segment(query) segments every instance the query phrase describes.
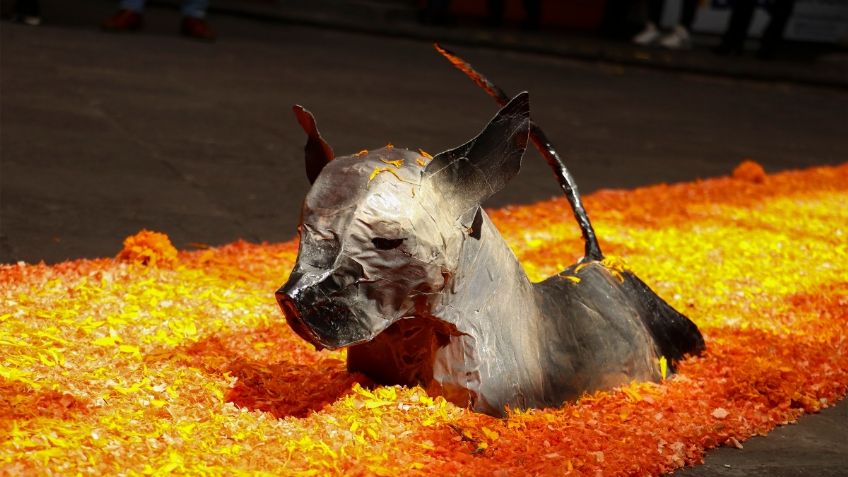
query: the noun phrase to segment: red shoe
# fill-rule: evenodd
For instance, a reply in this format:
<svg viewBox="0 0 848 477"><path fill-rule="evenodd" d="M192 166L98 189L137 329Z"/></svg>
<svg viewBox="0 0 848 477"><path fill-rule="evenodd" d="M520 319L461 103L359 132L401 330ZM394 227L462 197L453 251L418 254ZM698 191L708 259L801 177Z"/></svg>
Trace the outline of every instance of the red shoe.
<svg viewBox="0 0 848 477"><path fill-rule="evenodd" d="M102 27L103 31L116 32L123 32L136 31L142 28L143 24L143 16L138 12L127 10L121 10L114 15L103 22Z"/></svg>
<svg viewBox="0 0 848 477"><path fill-rule="evenodd" d="M181 35L199 40L211 42L215 40L217 36L215 32L203 18L189 17L184 17L181 24Z"/></svg>

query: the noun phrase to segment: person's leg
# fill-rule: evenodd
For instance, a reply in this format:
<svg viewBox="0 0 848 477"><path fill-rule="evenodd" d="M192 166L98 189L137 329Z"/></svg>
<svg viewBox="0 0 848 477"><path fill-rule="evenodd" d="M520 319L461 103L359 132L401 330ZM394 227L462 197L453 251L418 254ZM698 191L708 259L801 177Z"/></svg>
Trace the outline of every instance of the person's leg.
<svg viewBox="0 0 848 477"><path fill-rule="evenodd" d="M126 10L138 13L141 13L144 9L145 4L147 0L121 0L119 4L121 10Z"/></svg>
<svg viewBox="0 0 848 477"><path fill-rule="evenodd" d="M504 0L488 0L487 4L488 6L488 17L487 22L492 26L501 26L503 23L505 4Z"/></svg>
<svg viewBox="0 0 848 477"><path fill-rule="evenodd" d="M181 25L181 33L185 36L195 39L206 41L214 41L218 35L215 32L206 21L205 17L209 2L208 0L184 0L182 6L183 19Z"/></svg>
<svg viewBox="0 0 848 477"><path fill-rule="evenodd" d="M40 11L39 4L38 0L17 0L15 3L15 14L22 16L27 16L40 17Z"/></svg>
<svg viewBox="0 0 848 477"><path fill-rule="evenodd" d="M663 5L663 0L647 0L646 4L647 10L647 20L644 29L632 38L632 42L638 45L650 45L655 43L660 37L660 33L658 26L660 22Z"/></svg>
<svg viewBox="0 0 848 477"><path fill-rule="evenodd" d="M204 18L209 4L209 0L183 0L181 11L184 17L197 18Z"/></svg>
<svg viewBox="0 0 848 477"><path fill-rule="evenodd" d="M428 0L420 14L420 22L427 24L448 24L450 17L450 6L451 0Z"/></svg>
<svg viewBox="0 0 848 477"><path fill-rule="evenodd" d="M683 0L682 7L681 15L679 24L691 32L692 23L693 24L698 3L698 0Z"/></svg>
<svg viewBox="0 0 848 477"><path fill-rule="evenodd" d="M526 14L526 19L525 26L528 28L534 29L538 28L540 24L541 14L541 0L524 0L523 2Z"/></svg>
<svg viewBox="0 0 848 477"><path fill-rule="evenodd" d="M660 45L666 48L677 50L691 48L691 39L690 30L694 19L695 11L697 7L697 0L683 0L678 23L674 27L672 31L660 40Z"/></svg>
<svg viewBox="0 0 848 477"><path fill-rule="evenodd" d="M772 57L782 41L785 28L789 18L793 11L795 0L775 0L770 11L770 20L768 25L762 36L760 49L758 55L765 58Z"/></svg>
<svg viewBox="0 0 848 477"><path fill-rule="evenodd" d="M661 17L663 9L664 4L664 0L647 0L647 18L649 22L653 23L653 25L658 27L661 23Z"/></svg>
<svg viewBox="0 0 848 477"><path fill-rule="evenodd" d="M103 30L113 32L123 32L140 30L143 26L143 17L142 13L145 5L145 0L120 0L119 5L120 10L112 16L106 19L101 26Z"/></svg>
<svg viewBox="0 0 848 477"><path fill-rule="evenodd" d="M41 24L39 0L18 0L15 2L14 13L14 20L31 26L37 26Z"/></svg>
<svg viewBox="0 0 848 477"><path fill-rule="evenodd" d="M736 0L733 8L731 14L728 27L723 35L721 44L716 51L723 54L738 52L742 52L750 24L752 20L755 8L755 0Z"/></svg>

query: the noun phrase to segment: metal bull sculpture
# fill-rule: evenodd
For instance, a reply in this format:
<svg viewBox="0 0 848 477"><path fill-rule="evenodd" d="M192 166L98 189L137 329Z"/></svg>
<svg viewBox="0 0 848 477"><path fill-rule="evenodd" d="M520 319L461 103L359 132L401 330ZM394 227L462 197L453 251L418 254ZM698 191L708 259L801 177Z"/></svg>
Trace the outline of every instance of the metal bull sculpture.
<svg viewBox="0 0 848 477"><path fill-rule="evenodd" d="M696 326L659 297L631 271L608 269L570 176L548 141L529 117L529 96L525 91L508 102L474 140L431 158L408 150L388 147L362 154L334 158L331 147L320 137L311 113L296 105L294 111L307 134L306 171L312 186L303 204L298 260L287 282L275 295L293 331L318 348L348 348L348 368L383 384L423 385L429 393L443 395L453 403L495 416L503 415L506 408L556 406L592 390L606 389L635 380L660 380L660 357L671 363L689 353L699 353L705 345ZM555 168L583 231L587 254L580 262L540 283L533 284L480 205L517 174L530 136Z"/></svg>

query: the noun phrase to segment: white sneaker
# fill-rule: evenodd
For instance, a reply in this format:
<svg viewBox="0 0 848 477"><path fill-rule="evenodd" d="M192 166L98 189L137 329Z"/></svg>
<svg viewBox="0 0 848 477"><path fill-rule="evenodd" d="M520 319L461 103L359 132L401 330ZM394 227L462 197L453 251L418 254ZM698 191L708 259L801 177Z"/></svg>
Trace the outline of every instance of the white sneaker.
<svg viewBox="0 0 848 477"><path fill-rule="evenodd" d="M655 24L651 22L648 22L643 30L632 38L632 42L635 44L644 46L649 45L654 43L658 40L660 36L660 32Z"/></svg>
<svg viewBox="0 0 848 477"><path fill-rule="evenodd" d="M659 42L660 45L666 48L676 50L687 49L691 48L691 37L687 29L681 25L677 25L671 32L663 37Z"/></svg>

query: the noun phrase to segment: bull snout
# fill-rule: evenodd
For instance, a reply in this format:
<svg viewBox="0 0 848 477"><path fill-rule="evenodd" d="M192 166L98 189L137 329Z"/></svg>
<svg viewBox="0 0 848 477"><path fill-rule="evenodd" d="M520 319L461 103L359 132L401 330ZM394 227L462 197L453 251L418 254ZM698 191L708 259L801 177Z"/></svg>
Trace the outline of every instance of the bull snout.
<svg viewBox="0 0 848 477"><path fill-rule="evenodd" d="M336 296L322 285L327 280L317 281L299 274L293 274L289 281L275 293L277 301L286 318L288 324L296 334L319 349L325 348L336 349L372 339L369 328L364 321L359 319L347 304L345 297Z"/></svg>
<svg viewBox="0 0 848 477"><path fill-rule="evenodd" d="M278 303L285 316L286 320L288 324L296 334L308 342L312 344L319 350L324 347L318 338L306 324L303 320L302 316L295 301L284 291L284 288L280 288L275 294Z"/></svg>

